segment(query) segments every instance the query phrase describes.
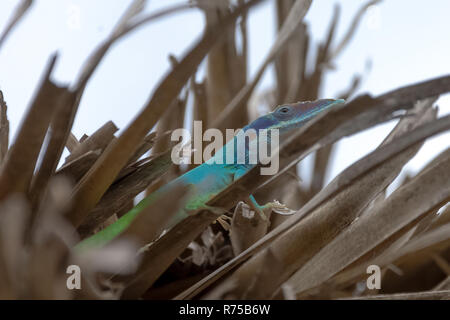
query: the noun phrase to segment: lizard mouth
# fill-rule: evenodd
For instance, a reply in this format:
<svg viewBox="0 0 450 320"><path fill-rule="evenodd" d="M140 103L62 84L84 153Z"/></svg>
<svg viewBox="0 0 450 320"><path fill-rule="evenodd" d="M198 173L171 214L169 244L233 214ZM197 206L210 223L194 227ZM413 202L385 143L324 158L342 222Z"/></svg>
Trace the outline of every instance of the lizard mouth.
<svg viewBox="0 0 450 320"><path fill-rule="evenodd" d="M345 103L345 99L338 99L334 100L330 99L326 99L328 100L325 100L326 104L325 106L315 107L317 108L312 108L306 112L302 111L302 114L296 119L297 120L292 122L292 127L298 127L302 125L309 120L314 117L318 114L323 112L329 109L334 106L339 105L341 105ZM273 128L276 129L282 129L286 127L286 123L281 123L275 127Z"/></svg>

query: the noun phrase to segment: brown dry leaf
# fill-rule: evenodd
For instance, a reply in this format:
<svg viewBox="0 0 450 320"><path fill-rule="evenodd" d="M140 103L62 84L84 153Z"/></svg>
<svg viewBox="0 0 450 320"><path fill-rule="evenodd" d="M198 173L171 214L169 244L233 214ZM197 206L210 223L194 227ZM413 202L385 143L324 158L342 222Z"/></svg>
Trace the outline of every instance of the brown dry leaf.
<svg viewBox="0 0 450 320"><path fill-rule="evenodd" d="M436 285L446 276L443 269L438 265L433 257L435 255L441 255L446 259L450 258L448 234L444 224L443 226L428 231L413 238L401 251L392 253L385 261L395 261L388 265L388 269L382 278L382 293L409 292L426 290L430 289Z"/></svg>
<svg viewBox="0 0 450 320"><path fill-rule="evenodd" d="M118 295L111 291L105 290L101 292L99 286L94 280L96 270L92 264L86 263L70 250L79 240L74 234L73 228L62 218L69 205L70 194L72 186L66 178L62 177L51 178L49 186L32 229L33 231L30 247L23 251L29 253L28 262L34 266L25 272L27 286L24 290L23 298L42 299L67 299L71 298L86 299L117 299ZM112 259L99 251L97 258L102 260L103 265L107 265L110 269L122 259L122 265L131 261L130 257L134 257L136 247L128 251L128 256L123 257L123 252L115 251ZM72 265L80 266L82 273L81 284L83 290L67 290L67 268Z"/></svg>
<svg viewBox="0 0 450 320"><path fill-rule="evenodd" d="M120 277L118 280L125 282L126 286L122 298L127 299L134 299L141 296L153 283L151 274L164 271L166 267L166 262L152 259L148 259L148 253L159 241L152 243L162 232L166 224L177 212L184 204L186 193L188 190L184 186L168 192L151 204L143 211L123 234L120 238L136 239L140 245L150 245L142 250L140 254L142 261L136 273L124 279ZM174 196L177 201L173 200Z"/></svg>
<svg viewBox="0 0 450 320"><path fill-rule="evenodd" d="M358 74L355 74L348 88L337 94L336 96L340 97L339 98L347 100L352 97L359 88L361 84L362 80L362 75Z"/></svg>
<svg viewBox="0 0 450 320"><path fill-rule="evenodd" d="M80 143L76 137L71 133L70 132L66 143L67 150L68 148L69 152L71 152L76 148L78 147Z"/></svg>
<svg viewBox="0 0 450 320"><path fill-rule="evenodd" d="M125 290L124 297L132 299L138 298L146 289L150 287L173 262L188 246L191 242L199 236L218 216L208 211L203 211L188 218L176 225L148 248L143 254L140 276L141 279L145 279L145 286L141 283L138 287L129 287L129 294Z"/></svg>
<svg viewBox="0 0 450 320"><path fill-rule="evenodd" d="M411 240L399 250L391 255L390 260L395 261L402 258L408 255L416 255L425 253L429 254L436 251L436 249L444 250L450 243L449 239L450 237L450 224L446 224L430 231L425 233L419 237L415 238Z"/></svg>
<svg viewBox="0 0 450 320"><path fill-rule="evenodd" d="M23 248L25 241L27 228L27 224L29 216L29 209L23 196L13 195L2 202L0 209L0 279L2 284L0 287L0 299L17 299L20 293L19 291L21 280L21 270L23 267Z"/></svg>
<svg viewBox="0 0 450 320"><path fill-rule="evenodd" d="M415 231L412 236L414 238L420 235L429 230L432 224L438 217L437 212L438 214L438 209L434 209L429 212L428 212L422 217L420 217L418 223L417 221L417 226L415 226ZM406 182L401 185L408 183L409 182ZM407 180L410 181L410 179Z"/></svg>
<svg viewBox="0 0 450 320"><path fill-rule="evenodd" d="M136 15L142 10L145 1L139 0L135 0L129 7L116 27L109 38L102 43L91 55L87 60L71 90L66 95L65 108L61 108L53 118L52 123L52 130L47 148L43 158L42 165L32 182L32 199L33 207L37 207L40 196L44 191L48 181L55 171L60 158L69 136L82 95L89 80L100 62L114 42L118 40L139 27L147 23L171 13L186 9L193 6L187 5L175 6L137 19ZM81 137L80 142L85 141Z"/></svg>
<svg viewBox="0 0 450 320"><path fill-rule="evenodd" d="M47 241L34 245L30 254L28 263L34 267L29 269L26 280L25 280L27 288L23 293L22 299L35 299L37 298L46 300L57 299L71 299L73 295L73 291L67 289L66 283L67 277L64 266L64 262L65 258L68 254L68 248L61 242L56 239L52 238Z"/></svg>
<svg viewBox="0 0 450 320"><path fill-rule="evenodd" d="M71 162L73 160L85 154L90 151L95 151L99 150L103 151L115 137L114 133L118 131L118 129L112 121L109 121L90 136L76 147L71 153L65 160L65 163Z"/></svg>
<svg viewBox="0 0 450 320"><path fill-rule="evenodd" d="M3 93L0 89L0 164L2 163L7 153L9 145L9 121L7 115L7 105L4 99Z"/></svg>
<svg viewBox="0 0 450 320"><path fill-rule="evenodd" d="M0 200L13 193L27 193L35 168L36 163L46 134L53 115L60 107L66 92L66 88L57 86L50 81L50 77L57 57L56 55L51 58L44 75L43 79L35 97L19 129L16 139L8 152L7 156L1 169L0 180Z"/></svg>
<svg viewBox="0 0 450 320"><path fill-rule="evenodd" d="M314 173L310 187L309 194L312 195L316 194L323 189L324 184L329 165L332 155L334 151L334 144L326 146L317 151L315 155L313 171Z"/></svg>
<svg viewBox="0 0 450 320"><path fill-rule="evenodd" d="M207 90L206 79L198 83L195 79L195 74L190 82L190 90L193 95L192 117L191 128L191 135L195 137L198 126L196 126L196 122L200 120L202 129L209 128L210 121L208 120L210 116L210 112L208 103ZM202 145L201 148L194 148L191 155L191 163L188 170L191 170L198 166L197 162L195 160L199 155L202 157L205 145Z"/></svg>
<svg viewBox="0 0 450 320"><path fill-rule="evenodd" d="M250 299L254 300L259 299L265 299L273 294L273 288L277 286L277 279L276 275L284 272L284 266L282 262L278 260L278 256L270 247L264 251L264 255L262 258L262 262L259 266L259 269L251 276L251 280L249 282L249 286L245 288L241 296L237 296L241 299ZM236 287L227 293L229 295L233 295L237 292ZM232 279L230 283L234 283Z"/></svg>
<svg viewBox="0 0 450 320"><path fill-rule="evenodd" d="M198 83L192 79L191 84L191 90L194 96L193 116L193 121L202 121L205 127L209 128L208 115L208 107L206 91L206 85L205 81Z"/></svg>
<svg viewBox="0 0 450 320"><path fill-rule="evenodd" d="M332 43L334 38L340 12L340 6L336 5L327 36L325 39L324 43L319 45L317 55L315 60L314 69L309 75L306 75L302 86L298 88L298 98L301 100L314 100L318 98L323 82L323 77L325 70L334 68L333 63L336 58L349 43L353 36L361 19L369 7L381 1L379 0L375 0L367 3L360 8L355 16L349 29L340 44L339 43L334 51L332 48ZM357 88L360 81L360 77L356 76L353 80L351 85L347 92L343 94L345 98L352 94Z"/></svg>
<svg viewBox="0 0 450 320"><path fill-rule="evenodd" d="M189 95L189 90L186 89L182 97L175 99L167 111L166 111L158 122L157 127L157 134L159 138L156 140L155 145L152 151L154 153L160 153L172 149L173 143L174 143L169 135L164 133L173 131L184 127L184 123L187 103ZM164 178L160 179L159 184L162 185L173 179L181 174L180 166L172 166L169 174L165 175Z"/></svg>
<svg viewBox="0 0 450 320"><path fill-rule="evenodd" d="M333 17L331 21L327 36L324 43L319 45L313 72L309 75L305 77L303 85L296 88L298 94L297 98L301 100L315 100L318 98L323 82L323 76L327 65L332 62L327 60L338 22L340 14L340 6L336 3L334 10ZM314 173L308 195L311 196L315 194L322 189L325 180L325 176L334 147L334 145L328 145L316 152L314 162L313 171Z"/></svg>
<svg viewBox="0 0 450 320"><path fill-rule="evenodd" d="M327 36L324 43L319 45L313 72L304 79L304 84L299 90L299 96L300 100L314 100L318 98L323 82L323 75L332 65L338 54L349 42L353 35L359 21L369 6L374 4L377 1L371 1L360 9L354 19L352 26L343 41L338 47L339 52L333 55L331 47L334 37L340 13L340 6L336 5ZM320 191L323 187L328 166L334 149L334 145L329 145L316 152L313 169L314 175L311 183L309 195L313 195ZM350 87L341 98L347 99L357 89L361 79L360 77L354 77Z"/></svg>
<svg viewBox="0 0 450 320"><path fill-rule="evenodd" d="M386 266L389 264L397 264L397 260L414 259L409 264L417 266L429 259L430 252L434 252L445 249L447 237L445 231L437 230L433 233L434 230L427 232L422 225L438 217L435 210L430 210L401 229L357 260L351 264L335 276L329 281L324 283L321 287L328 285L339 286L343 287L358 278L366 275L366 266L375 264L381 266ZM419 175L427 171L430 166L427 166ZM381 201L374 207L382 205ZM442 155L438 158L445 159ZM447 158L450 154L447 150ZM438 162L432 161L435 165ZM401 259L404 255L406 258Z"/></svg>
<svg viewBox="0 0 450 320"><path fill-rule="evenodd" d="M396 264L390 264L387 266L386 271L382 277L382 293L412 292L431 289L437 285L446 277L446 275L429 254L414 254L414 257L410 255L396 262ZM440 252L448 259L449 257L447 249Z"/></svg>
<svg viewBox="0 0 450 320"><path fill-rule="evenodd" d="M435 287L434 287L432 291L433 291L450 290L450 276L449 276L441 282Z"/></svg>
<svg viewBox="0 0 450 320"><path fill-rule="evenodd" d="M71 264L69 247L75 243L75 239L69 236L74 232L62 218L71 188L64 179L59 178L50 182L48 192L43 200L38 217L29 232L29 206L24 196L15 195L6 199L2 206L0 229L0 267L2 271L2 284L0 292L3 298L18 299L61 299L72 298L74 291L67 290L66 283L67 276L65 268Z"/></svg>
<svg viewBox="0 0 450 320"><path fill-rule="evenodd" d="M360 279L362 280L367 277L367 267L370 265L377 265L381 267L388 265L388 268L393 265L389 263L395 258L397 253L409 242L417 228L417 221L422 219L424 217L420 217L407 225L376 247L351 264L335 276L318 287L302 292L300 296L301 298L313 294L314 296L314 292L325 292L327 285L336 288L345 288L356 282Z"/></svg>
<svg viewBox="0 0 450 320"><path fill-rule="evenodd" d="M410 222L424 213L440 205L450 199L450 158L449 158L415 178L410 182L396 191L378 207L374 208L355 222L345 231L339 235L292 276L288 282L298 293L318 285L332 276ZM419 128L416 132L439 121L439 120Z"/></svg>
<svg viewBox="0 0 450 320"><path fill-rule="evenodd" d="M85 153L72 161L65 164L59 169L57 170L56 175L64 175L67 177L71 178L73 182L78 182L95 162L101 154L101 150L94 151L90 151Z"/></svg>
<svg viewBox="0 0 450 320"><path fill-rule="evenodd" d="M64 149L72 124L76 110L77 102L77 96L75 92L68 90L67 89L61 98L61 105L53 116L50 126L52 129L46 132L49 137L49 141L45 148L41 163L31 182L30 192L30 196L33 208L37 208L41 197L45 192L49 181L55 172Z"/></svg>
<svg viewBox="0 0 450 320"><path fill-rule="evenodd" d="M160 136L156 137L156 132L153 132L149 134L143 139L143 141L136 151L134 155L129 159L128 165L130 165L134 163L139 160L142 156L152 148L155 142L156 141L160 138L162 138ZM167 135L165 133L163 136Z"/></svg>
<svg viewBox="0 0 450 320"><path fill-rule="evenodd" d="M275 61L275 68L277 80L277 99L276 103L272 104L272 107L279 105L285 102L293 101L297 101L297 93L304 75L306 59L305 52L306 40L307 42L306 25L301 23L295 33L296 35L292 37L283 50L281 50ZM278 31L280 31L295 2L295 0L287 0L282 1L278 0L276 3L277 19L277 25Z"/></svg>
<svg viewBox="0 0 450 320"><path fill-rule="evenodd" d="M411 130L436 118L437 109L430 109L437 98L432 98L418 102L414 108L408 111L407 116L403 118L381 144L381 146L385 145L391 142L396 138L408 133ZM384 253L390 249L395 251L396 245L395 243L391 248L387 249L393 240L394 241L398 242L398 238L411 228L408 227L397 236L390 241L385 241L382 246L376 248L379 252ZM372 201L375 205L379 204L384 200L385 189ZM367 253L368 258L373 259L373 257L377 255L374 251ZM390 176L386 183L392 182L396 174ZM411 234L406 239L402 239L403 243L409 239L413 235ZM364 264L364 261L359 260L355 263ZM428 217L432 217L432 211L431 214L425 215ZM416 226L416 222L411 225ZM372 208L370 207L366 211Z"/></svg>
<svg viewBox="0 0 450 320"><path fill-rule="evenodd" d="M407 248L410 248L410 244L415 243L415 238L418 234L422 234L424 231L421 227L424 223L431 220L436 214L436 210L430 210L411 222L384 241L352 263L334 277L328 281L323 283L318 289L315 288L311 291L319 291L329 285L344 287L348 286L356 280L366 276L366 269L368 265L388 266L386 267L392 266L401 255L405 255L408 253L403 251ZM420 259L416 252L414 252L415 258ZM433 250L436 246L432 246L427 250ZM303 296L309 293L302 293ZM377 205L381 205L380 201ZM442 246L441 242L438 246ZM424 256L422 253L420 257Z"/></svg>
<svg viewBox="0 0 450 320"><path fill-rule="evenodd" d="M238 93L230 102L219 116L212 122L212 127L220 130L224 130L227 128L239 128L245 126L247 122L246 112L244 117L242 117L242 110L247 108L247 104L256 86L259 82L267 67L284 47L297 29L310 7L312 0L297 0L282 27L277 37L264 61L253 78L251 82L241 89Z"/></svg>
<svg viewBox="0 0 450 320"><path fill-rule="evenodd" d="M182 5L169 8L132 21L128 23L125 18L118 24L112 36L95 50L84 66L75 85L71 91L66 93L65 101L62 103L65 107L60 108L54 116L51 125L52 128L49 141L43 157L42 164L32 182L31 193L33 208L37 207L39 203L40 195L45 192L45 188L50 178L54 173L66 143L70 135L70 131L77 111L82 94L87 83L99 63L114 42L140 26L171 13L186 9L192 7L191 5ZM143 3L141 0L136 0L129 8L124 17L133 17L142 9ZM82 136L80 142L85 141ZM136 153L141 151L140 146Z"/></svg>
<svg viewBox="0 0 450 320"><path fill-rule="evenodd" d="M438 215L436 220L431 224L430 229L433 229L446 224L449 223L450 223L450 205L446 205L448 206Z"/></svg>
<svg viewBox="0 0 450 320"><path fill-rule="evenodd" d="M261 216L250 208L248 205L243 202L239 202L236 207L233 216L230 231L230 238L234 255L236 256L249 247L267 233L268 225L268 221L263 221Z"/></svg>
<svg viewBox="0 0 450 320"><path fill-rule="evenodd" d="M301 87L296 88L298 94L295 98L302 100L315 100L318 98L321 87L323 83L323 77L324 73L329 65L331 64L332 60L327 60L330 55L331 45L334 38L336 28L340 14L340 6L336 5L334 10L333 17L331 21L327 36L326 37L324 43L319 44L317 50L317 54L315 58L314 69L310 74L305 74L302 83Z"/></svg>
<svg viewBox="0 0 450 320"><path fill-rule="evenodd" d="M300 91L303 86L303 83L305 79L306 68L309 36L308 38L308 30L306 24L302 23L299 28L298 35L298 40L291 43L289 43L287 55L288 62L287 65L289 69L287 76L289 80L286 89L279 89L278 98L278 103L273 103L272 106L273 106L287 102L299 101ZM284 88L281 85L280 88ZM283 94L285 90L285 96Z"/></svg>
<svg viewBox="0 0 450 320"><path fill-rule="evenodd" d="M10 33L30 8L32 6L33 2L32 0L22 0L17 7L11 19L0 36L0 50L3 45L5 41Z"/></svg>
<svg viewBox="0 0 450 320"><path fill-rule="evenodd" d="M205 56L216 42L223 30L229 27L240 15L251 7L261 2L263 0L251 0L237 8L218 25L210 28L205 32L202 38L195 46L173 69L160 84L144 108L118 138L111 144L78 185L75 189L73 197L74 206L67 217L75 226L79 226L90 210L94 208L97 203L117 176L120 171L132 156L148 132L156 123L167 108L178 95L182 88L193 74Z"/></svg>
<svg viewBox="0 0 450 320"><path fill-rule="evenodd" d="M224 41L213 47L208 55L207 66L206 96L208 100L208 122L211 123L223 110L231 100L246 83L246 75L247 71L242 64L246 62L246 57L239 56L237 49L237 28L234 26L225 31L226 33ZM207 27L219 23L225 15L230 13L230 0L223 0L210 3L204 10ZM245 23L246 16L243 16L241 23Z"/></svg>

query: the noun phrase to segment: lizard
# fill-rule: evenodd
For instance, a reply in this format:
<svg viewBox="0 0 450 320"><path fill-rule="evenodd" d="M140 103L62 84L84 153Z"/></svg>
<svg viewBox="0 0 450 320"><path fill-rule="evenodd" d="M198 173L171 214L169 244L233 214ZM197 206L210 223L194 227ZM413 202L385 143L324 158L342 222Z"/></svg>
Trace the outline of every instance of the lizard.
<svg viewBox="0 0 450 320"><path fill-rule="evenodd" d="M128 227L137 215L163 192L167 192L176 185L194 186L188 195L184 207L177 212L168 224L166 230L183 221L190 213L200 209L208 209L214 212L219 211L226 212L226 209L208 207L206 203L254 167L257 163L249 163L250 150L256 150L249 147L251 143L244 139L239 142L236 135L227 143L211 158L205 162L171 181L150 194L115 222L93 235L85 239L76 245L76 249L101 247L112 241ZM248 130L253 129L258 136L262 129L272 130L277 129L281 140L303 125L318 114L334 106L345 103L344 99L320 99L322 100L301 102L280 105L273 111L258 118L243 128L240 132L245 134ZM268 208L280 214L289 214L287 207L276 201L260 206L252 195L247 200L250 207L254 209L265 219L264 210ZM237 162L239 146L245 140L245 161ZM227 150L233 150L231 163L226 161Z"/></svg>

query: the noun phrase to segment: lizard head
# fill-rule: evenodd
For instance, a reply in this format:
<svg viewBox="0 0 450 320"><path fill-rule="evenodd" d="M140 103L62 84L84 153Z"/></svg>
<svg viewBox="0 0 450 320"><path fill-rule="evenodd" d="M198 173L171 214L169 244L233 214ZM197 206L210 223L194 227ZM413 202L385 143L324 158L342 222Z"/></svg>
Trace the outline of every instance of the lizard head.
<svg viewBox="0 0 450 320"><path fill-rule="evenodd" d="M278 107L272 112L257 119L244 128L244 131L251 128L257 131L260 129L279 129L281 135L288 133L292 130L300 127L318 114L336 105L340 105L346 102L342 99L321 99L321 100L302 102L291 104L285 104Z"/></svg>

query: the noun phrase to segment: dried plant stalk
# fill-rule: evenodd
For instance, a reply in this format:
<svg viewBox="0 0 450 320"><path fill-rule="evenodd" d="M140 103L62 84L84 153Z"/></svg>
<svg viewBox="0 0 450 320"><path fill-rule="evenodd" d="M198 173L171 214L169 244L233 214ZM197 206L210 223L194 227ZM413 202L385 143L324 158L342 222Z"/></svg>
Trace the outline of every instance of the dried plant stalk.
<svg viewBox="0 0 450 320"><path fill-rule="evenodd" d="M224 19L222 23L207 30L194 48L190 51L161 83L141 112L135 119L104 153L78 185L74 193L73 200L74 206L67 217L76 226L80 225L89 211L95 206L114 179L136 150L141 141L176 97L186 82L192 75L207 53L217 40L217 35L232 24L242 13L262 0L252 0L238 8Z"/></svg>

